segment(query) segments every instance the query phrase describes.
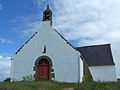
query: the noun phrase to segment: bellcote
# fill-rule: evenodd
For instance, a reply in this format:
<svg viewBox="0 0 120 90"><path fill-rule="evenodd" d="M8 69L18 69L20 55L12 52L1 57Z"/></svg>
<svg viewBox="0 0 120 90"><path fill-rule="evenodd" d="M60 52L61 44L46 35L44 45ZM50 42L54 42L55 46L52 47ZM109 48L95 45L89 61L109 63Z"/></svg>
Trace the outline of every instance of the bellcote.
<svg viewBox="0 0 120 90"><path fill-rule="evenodd" d="M49 7L49 5L47 5L47 9L43 12L43 21L50 21L50 25L52 25L52 12Z"/></svg>

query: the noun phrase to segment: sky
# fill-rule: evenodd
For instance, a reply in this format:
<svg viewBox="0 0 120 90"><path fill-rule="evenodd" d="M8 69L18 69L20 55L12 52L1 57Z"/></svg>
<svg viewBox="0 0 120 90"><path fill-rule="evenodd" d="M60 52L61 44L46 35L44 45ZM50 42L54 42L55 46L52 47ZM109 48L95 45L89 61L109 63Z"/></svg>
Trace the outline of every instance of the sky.
<svg viewBox="0 0 120 90"><path fill-rule="evenodd" d="M60 33L74 46L84 46L100 44L106 44L110 43L113 56L116 66L117 77L120 77L120 69L119 71L120 65L120 47L119 49L120 42L119 37L120 39L120 11L119 13L120 7L120 0L53 0L4 0L0 0L0 81L1 81L10 76L10 57L28 40L30 36L36 32L40 28L42 19L42 12L46 9L46 5L49 4L51 9L53 13L53 27Z"/></svg>

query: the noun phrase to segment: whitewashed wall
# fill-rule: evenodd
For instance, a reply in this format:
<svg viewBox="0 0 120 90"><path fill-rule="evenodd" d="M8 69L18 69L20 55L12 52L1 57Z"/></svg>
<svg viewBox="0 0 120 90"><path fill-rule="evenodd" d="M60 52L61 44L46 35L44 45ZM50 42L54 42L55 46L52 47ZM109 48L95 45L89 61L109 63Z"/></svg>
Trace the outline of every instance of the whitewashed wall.
<svg viewBox="0 0 120 90"><path fill-rule="evenodd" d="M79 55L80 63L80 82L84 81L83 80L83 62L81 58L80 57Z"/></svg>
<svg viewBox="0 0 120 90"><path fill-rule="evenodd" d="M94 81L100 81L104 82L111 81L117 81L116 74L115 65L110 65L106 66L97 66L89 67L91 73L93 77Z"/></svg>
<svg viewBox="0 0 120 90"><path fill-rule="evenodd" d="M25 76L32 74L32 76L35 72L33 70L34 65L37 58L43 56L47 56L52 59L51 60L52 62L55 75L55 81L64 82L78 82L78 61L79 53L64 41L54 30L49 24L49 22L45 22L47 21L43 22L41 28L35 36L22 48L18 54L13 56L13 58L11 70L11 78L14 79L14 77L18 81L22 80L22 77ZM43 52L43 46L46 45L46 52L45 54L41 53ZM79 73L83 73L82 71Z"/></svg>

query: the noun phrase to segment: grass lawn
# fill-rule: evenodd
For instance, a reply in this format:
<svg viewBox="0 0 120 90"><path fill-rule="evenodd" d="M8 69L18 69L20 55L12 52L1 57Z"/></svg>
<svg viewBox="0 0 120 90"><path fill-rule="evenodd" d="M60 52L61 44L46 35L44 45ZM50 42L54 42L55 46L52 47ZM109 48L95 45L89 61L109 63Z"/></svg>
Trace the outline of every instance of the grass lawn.
<svg viewBox="0 0 120 90"><path fill-rule="evenodd" d="M76 86L74 90L120 90L120 82L85 82L83 83L82 83L77 86Z"/></svg>
<svg viewBox="0 0 120 90"><path fill-rule="evenodd" d="M15 82L9 83L11 82L6 82L0 83L0 90L60 90L64 88L68 88L75 87L76 84L68 83L61 83L49 81L43 81L41 82Z"/></svg>
<svg viewBox="0 0 120 90"><path fill-rule="evenodd" d="M120 82L105 82L107 83L103 82L102 83L100 82L85 82L78 84L80 85L73 83L63 83L57 82L47 81L43 81L41 82L14 82L10 83L8 82L4 82L0 83L0 90L62 90L64 88L76 88L73 90L120 90Z"/></svg>

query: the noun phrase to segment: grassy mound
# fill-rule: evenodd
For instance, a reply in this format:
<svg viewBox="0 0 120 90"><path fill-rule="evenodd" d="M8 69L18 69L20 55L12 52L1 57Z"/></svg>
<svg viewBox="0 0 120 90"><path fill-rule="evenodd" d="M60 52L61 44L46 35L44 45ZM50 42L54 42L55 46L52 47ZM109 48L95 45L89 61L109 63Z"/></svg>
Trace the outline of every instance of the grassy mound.
<svg viewBox="0 0 120 90"><path fill-rule="evenodd" d="M73 90L120 90L120 82L85 82L81 83L78 85L79 84L69 83L63 83L57 82L47 81L44 81L40 82L11 82L13 83L6 82L0 83L0 90L62 90L64 88L76 88Z"/></svg>
<svg viewBox="0 0 120 90"><path fill-rule="evenodd" d="M64 88L76 87L75 86L75 84L67 83L61 83L49 81L44 81L40 82L11 82L13 83L6 82L0 83L0 90L60 90Z"/></svg>
<svg viewBox="0 0 120 90"><path fill-rule="evenodd" d="M120 82L84 82L76 86L74 90L120 90Z"/></svg>

